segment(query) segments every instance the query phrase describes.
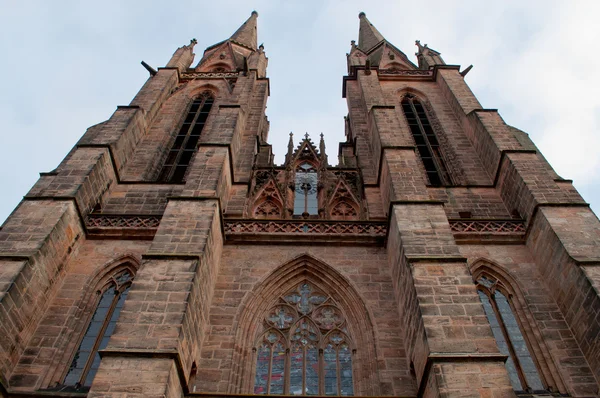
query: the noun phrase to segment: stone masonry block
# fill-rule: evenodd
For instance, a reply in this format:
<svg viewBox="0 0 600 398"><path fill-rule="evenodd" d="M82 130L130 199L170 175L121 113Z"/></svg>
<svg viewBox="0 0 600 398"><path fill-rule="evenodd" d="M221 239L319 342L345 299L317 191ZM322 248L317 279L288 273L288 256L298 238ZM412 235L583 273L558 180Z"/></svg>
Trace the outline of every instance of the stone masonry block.
<svg viewBox="0 0 600 398"><path fill-rule="evenodd" d="M151 247L148 253L153 254L186 255L202 255L206 250L209 237L214 234L221 235L219 209L218 202L214 200L172 200L168 204Z"/></svg>
<svg viewBox="0 0 600 398"><path fill-rule="evenodd" d="M222 202L227 202L230 191L231 183L231 173L229 159L229 150L225 147L205 147L201 146L195 155L186 178L186 184L180 195L188 197L220 198Z"/></svg>
<svg viewBox="0 0 600 398"><path fill-rule="evenodd" d="M600 265L600 222L588 208L576 207L541 207L533 221L527 243L535 257L538 268L550 290L554 292L554 297L594 373L596 378L600 379L600 304L600 295L598 291L598 274L596 270Z"/></svg>
<svg viewBox="0 0 600 398"><path fill-rule="evenodd" d="M516 209L523 218L529 219L538 205L549 204L571 204L584 205L583 201L571 195L557 184L551 177L548 171L541 163L535 153L509 153L505 158L500 170L497 187L504 202L510 211Z"/></svg>
<svg viewBox="0 0 600 398"><path fill-rule="evenodd" d="M174 360L167 358L138 358L111 356L103 359L87 397L94 398L122 398L126 397L177 398L182 397L183 393Z"/></svg>
<svg viewBox="0 0 600 398"><path fill-rule="evenodd" d="M79 141L77 146L82 146L105 145L110 147L117 170L121 171L134 152L139 141L145 134L147 129L147 121L144 114L144 110L138 108L126 107L119 107L110 118L106 121L89 129L86 133Z"/></svg>
<svg viewBox="0 0 600 398"><path fill-rule="evenodd" d="M426 182L423 175L420 171L418 164L418 160L414 151L410 149L385 149L383 157L383 161L381 175L381 185L384 210L388 209L391 203L402 201L425 201L430 199L426 186Z"/></svg>
<svg viewBox="0 0 600 398"><path fill-rule="evenodd" d="M395 205L393 209L392 222L398 233L404 255L410 258L412 256L456 256L460 254L449 226L445 212L441 205L414 204L412 205Z"/></svg>
<svg viewBox="0 0 600 398"><path fill-rule="evenodd" d="M77 240L83 233L78 215L71 201L24 201L9 218L0 231L0 255L12 257L29 257L29 260L2 260L0 301L0 317L3 331L1 349L7 354L0 363L2 375L7 377L11 369L7 365L14 366L35 329L38 320L48 304L47 297L51 296L58 281L62 278L65 263Z"/></svg>
<svg viewBox="0 0 600 398"><path fill-rule="evenodd" d="M116 178L108 150L104 148L76 148L70 154L58 167L55 175L48 175L41 177L25 198L47 197L66 198L74 198L81 212L85 214L90 211L100 201L102 196L116 180Z"/></svg>
<svg viewBox="0 0 600 398"><path fill-rule="evenodd" d="M178 74L176 70L166 69L160 69L156 75L149 78L142 88L131 102L130 106L138 106L145 111L146 123L149 124L153 121L163 104L171 94L178 82Z"/></svg>
<svg viewBox="0 0 600 398"><path fill-rule="evenodd" d="M230 147L233 164L235 164L241 147L241 137L245 127L246 116L242 107L233 105L226 106L222 105L213 111L213 118L211 128L204 132L200 138L200 145L226 145Z"/></svg>

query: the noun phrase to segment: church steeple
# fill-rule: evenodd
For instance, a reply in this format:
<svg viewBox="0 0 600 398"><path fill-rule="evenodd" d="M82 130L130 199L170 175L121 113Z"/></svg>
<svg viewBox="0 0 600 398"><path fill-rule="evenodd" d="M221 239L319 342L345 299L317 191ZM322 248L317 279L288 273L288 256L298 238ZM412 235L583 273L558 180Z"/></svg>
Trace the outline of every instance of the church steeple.
<svg viewBox="0 0 600 398"><path fill-rule="evenodd" d="M258 14L256 11L252 11L251 15L230 38L229 40L250 48L256 51L257 47L257 20Z"/></svg>
<svg viewBox="0 0 600 398"><path fill-rule="evenodd" d="M357 66L362 66L367 68L376 67L380 69L417 69L416 65L410 61L404 53L389 42L384 37L367 18L365 13L363 11L358 15L360 20L358 45L352 40L351 50L348 56L348 67Z"/></svg>
<svg viewBox="0 0 600 398"><path fill-rule="evenodd" d="M258 14L256 11L252 11L251 15L233 34L230 38L213 45L207 48L204 53L202 59L196 67L196 71L204 72L227 71L243 71L256 70L259 77L265 77L266 73L267 59L265 54L263 44L258 48L257 41L257 22Z"/></svg>
<svg viewBox="0 0 600 398"><path fill-rule="evenodd" d="M384 40L383 36L374 26L367 18L365 13L361 12L359 15L360 22L359 35L359 39L358 46L362 51L367 52L379 43Z"/></svg>

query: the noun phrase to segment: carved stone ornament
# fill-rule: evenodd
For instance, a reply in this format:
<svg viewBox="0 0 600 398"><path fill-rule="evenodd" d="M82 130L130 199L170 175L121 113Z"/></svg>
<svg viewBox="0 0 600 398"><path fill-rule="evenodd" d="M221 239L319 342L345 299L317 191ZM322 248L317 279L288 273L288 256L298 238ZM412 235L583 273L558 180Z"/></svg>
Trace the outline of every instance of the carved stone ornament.
<svg viewBox="0 0 600 398"><path fill-rule="evenodd" d="M410 76L433 76L433 71L426 70L412 70L404 69L406 70L394 69L382 69L378 71L380 75L387 75Z"/></svg>
<svg viewBox="0 0 600 398"><path fill-rule="evenodd" d="M210 78L216 78L220 79L225 78L238 78L238 72L194 72L190 73L181 73L181 79L189 79Z"/></svg>

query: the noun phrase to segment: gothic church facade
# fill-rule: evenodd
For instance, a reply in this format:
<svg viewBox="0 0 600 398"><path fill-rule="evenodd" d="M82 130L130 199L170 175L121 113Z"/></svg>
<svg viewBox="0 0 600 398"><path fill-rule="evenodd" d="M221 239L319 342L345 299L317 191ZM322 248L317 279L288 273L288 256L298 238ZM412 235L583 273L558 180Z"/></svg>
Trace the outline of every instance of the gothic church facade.
<svg viewBox="0 0 600 398"><path fill-rule="evenodd" d="M445 63L438 52L418 42L417 64L384 38L361 12L359 36L347 55L348 73L343 79L343 95L348 104L344 142L339 144L337 162L329 160L323 138L304 136L297 147L291 137L283 166L274 163L265 108L270 90L264 46L257 46L257 15L256 11L230 38L207 48L199 62L193 65L195 40L177 49L166 67L156 69L129 105L119 106L109 120L90 127L57 168L41 177L0 229L0 397L159 397L256 395L377 396L417 397L547 395L590 397L598 395L600 370L600 222L570 183L556 174L525 133L505 123L495 109L483 109L463 79L467 71Z"/></svg>

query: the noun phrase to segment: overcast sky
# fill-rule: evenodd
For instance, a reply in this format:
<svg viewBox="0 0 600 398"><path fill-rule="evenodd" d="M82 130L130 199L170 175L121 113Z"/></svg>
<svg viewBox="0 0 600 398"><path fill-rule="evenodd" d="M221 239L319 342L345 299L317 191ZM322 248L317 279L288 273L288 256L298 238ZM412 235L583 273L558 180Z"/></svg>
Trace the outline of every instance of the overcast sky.
<svg viewBox="0 0 600 398"><path fill-rule="evenodd" d="M142 59L154 67L164 66L176 48L197 37L196 64L205 48L230 36L248 17L253 9L258 10L258 41L265 44L271 88L267 114L271 122L270 140L281 164L290 130L298 140L307 131L316 140L320 131L326 135L329 159L337 159L337 142L343 139L343 116L348 112L341 96L342 76L346 74L345 54L350 50L350 41L358 38L358 13L362 10L382 34L415 61L415 38L441 52L447 64L475 65L465 79L485 108L497 108L506 122L527 132L562 177L570 179L595 210L600 212L600 96L596 92L600 87L600 23L600 2L594 1L408 1L372 2L373 7L358 1L176 1L34 1L0 0L0 222L4 220L38 178L38 172L53 170L88 127L109 118L118 105L127 105L149 76L140 63Z"/></svg>

